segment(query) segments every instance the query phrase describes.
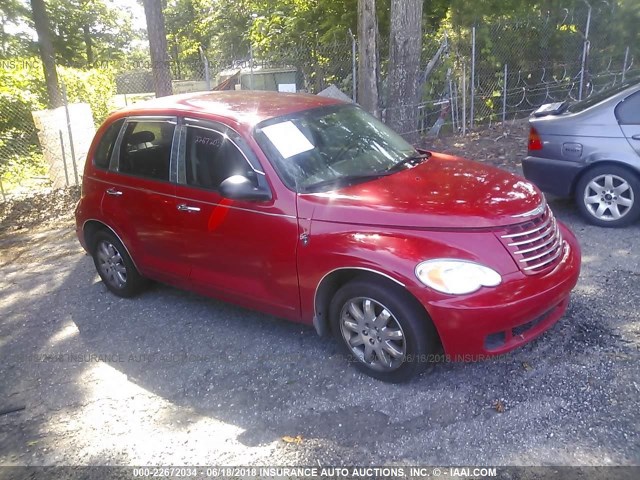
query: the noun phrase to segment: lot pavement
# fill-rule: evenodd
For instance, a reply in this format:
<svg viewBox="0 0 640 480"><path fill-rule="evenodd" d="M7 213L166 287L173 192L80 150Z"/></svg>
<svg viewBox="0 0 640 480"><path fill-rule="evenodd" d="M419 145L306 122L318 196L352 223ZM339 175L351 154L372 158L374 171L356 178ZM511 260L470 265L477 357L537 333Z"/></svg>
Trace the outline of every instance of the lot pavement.
<svg viewBox="0 0 640 480"><path fill-rule="evenodd" d="M0 411L18 410L0 415L0 465L151 465L330 465L334 464L529 465L640 465L640 223L624 230L601 229L584 224L571 202L551 199L552 209L577 233L583 248L583 270L567 314L543 337L509 355L476 364L442 364L407 385L389 385L367 378L345 363L331 339L319 339L312 329L157 284L136 299L121 300L108 293L74 236L69 216L53 224L6 230L0 236Z"/></svg>

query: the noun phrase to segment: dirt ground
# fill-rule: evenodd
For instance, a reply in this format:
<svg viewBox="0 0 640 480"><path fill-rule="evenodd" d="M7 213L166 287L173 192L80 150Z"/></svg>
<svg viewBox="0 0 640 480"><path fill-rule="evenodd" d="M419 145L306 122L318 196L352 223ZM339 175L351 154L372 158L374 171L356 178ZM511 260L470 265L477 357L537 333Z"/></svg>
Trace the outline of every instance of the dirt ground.
<svg viewBox="0 0 640 480"><path fill-rule="evenodd" d="M109 293L96 275L92 261L80 248L73 230L72 213L79 191L75 189L34 195L0 204L0 466L21 465L630 465L640 465L640 316L640 225L613 231L585 224L570 201L549 199L553 212L577 234L583 249L583 269L568 311L553 328L531 344L494 360L469 364L444 363L406 385L388 385L364 376L345 363L332 341L318 338L312 329L157 284L136 299L119 299ZM526 147L526 124L513 124L503 133L502 128L429 142L433 149L455 153L517 172Z"/></svg>

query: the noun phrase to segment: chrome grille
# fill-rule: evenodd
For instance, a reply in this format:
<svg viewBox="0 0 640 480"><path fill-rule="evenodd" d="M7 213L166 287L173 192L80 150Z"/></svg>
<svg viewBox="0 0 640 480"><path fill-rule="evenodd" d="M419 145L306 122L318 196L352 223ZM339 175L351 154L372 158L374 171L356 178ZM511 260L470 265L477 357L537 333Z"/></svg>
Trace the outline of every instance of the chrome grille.
<svg viewBox="0 0 640 480"><path fill-rule="evenodd" d="M560 260L564 250L564 243L555 218L548 205L542 214L530 221L510 227L498 235L500 239L510 252L523 272L530 275L546 271L554 267Z"/></svg>

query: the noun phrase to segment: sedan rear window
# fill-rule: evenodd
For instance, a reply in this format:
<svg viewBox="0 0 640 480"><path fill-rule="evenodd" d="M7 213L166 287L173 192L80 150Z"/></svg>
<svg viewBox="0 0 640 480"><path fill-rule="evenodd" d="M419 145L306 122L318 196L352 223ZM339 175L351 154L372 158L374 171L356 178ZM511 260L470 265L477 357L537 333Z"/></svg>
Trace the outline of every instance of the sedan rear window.
<svg viewBox="0 0 640 480"><path fill-rule="evenodd" d="M636 84L637 80L633 82L628 82L620 84L611 88L604 89L603 91L596 93L583 100L572 103L567 110L572 113L577 113L585 110L599 103L604 101Z"/></svg>
<svg viewBox="0 0 640 480"><path fill-rule="evenodd" d="M618 104L615 110L615 113L619 123L623 125L635 125L640 124L640 91L631 95Z"/></svg>

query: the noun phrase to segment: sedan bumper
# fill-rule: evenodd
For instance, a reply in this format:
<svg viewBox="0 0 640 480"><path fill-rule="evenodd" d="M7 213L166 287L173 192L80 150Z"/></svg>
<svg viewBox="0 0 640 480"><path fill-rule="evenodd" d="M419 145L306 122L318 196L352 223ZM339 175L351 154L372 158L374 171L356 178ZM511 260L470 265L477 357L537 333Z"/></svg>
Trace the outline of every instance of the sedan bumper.
<svg viewBox="0 0 640 480"><path fill-rule="evenodd" d="M522 160L523 171L525 178L531 181L543 191L552 194L563 197L568 197L572 195L572 190L576 179L584 165L566 160L558 160L543 158L532 156L528 156Z"/></svg>
<svg viewBox="0 0 640 480"><path fill-rule="evenodd" d="M580 271L581 254L578 242L569 230L561 226L562 234L565 241L564 253L561 261L551 272L538 276L528 276L518 272L504 277L502 284L494 288L485 288L471 295L451 297L424 303L440 336L447 357L455 361L471 361L508 352L536 338L558 321L568 307L570 294L577 282ZM419 293L413 292L420 298Z"/></svg>

